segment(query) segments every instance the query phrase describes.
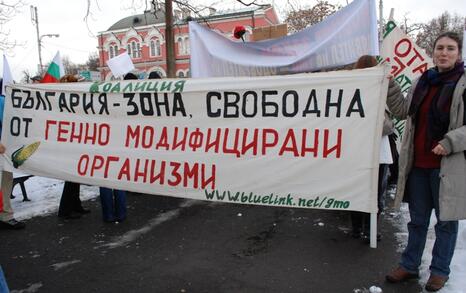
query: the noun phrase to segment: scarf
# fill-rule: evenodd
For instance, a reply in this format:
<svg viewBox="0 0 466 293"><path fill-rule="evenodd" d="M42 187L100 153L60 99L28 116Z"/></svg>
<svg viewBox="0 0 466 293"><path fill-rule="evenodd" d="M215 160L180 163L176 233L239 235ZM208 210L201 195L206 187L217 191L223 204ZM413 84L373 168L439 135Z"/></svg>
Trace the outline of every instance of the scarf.
<svg viewBox="0 0 466 293"><path fill-rule="evenodd" d="M438 86L438 90L435 94L429 107L427 126L427 139L426 146L430 146L432 142L441 140L447 132L450 120L450 107L454 90L459 79L464 72L464 62L457 62L454 67L454 68L446 72L438 72L438 68L432 68L424 72L420 78L414 91L408 114L416 119L417 113L424 99L431 89L431 86Z"/></svg>

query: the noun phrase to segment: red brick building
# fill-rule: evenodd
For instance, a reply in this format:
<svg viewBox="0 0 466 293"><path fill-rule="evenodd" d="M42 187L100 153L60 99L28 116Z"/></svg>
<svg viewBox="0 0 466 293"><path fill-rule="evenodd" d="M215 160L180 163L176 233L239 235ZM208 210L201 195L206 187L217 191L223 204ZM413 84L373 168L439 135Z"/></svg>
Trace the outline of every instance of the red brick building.
<svg viewBox="0 0 466 293"><path fill-rule="evenodd" d="M129 16L118 21L106 31L100 33L98 37L101 79L109 81L113 77L106 63L108 59L127 51L130 56L136 68L134 72L141 77L146 77L150 71L158 71L162 76L166 76L165 12L159 7L153 6L151 10L146 11L142 14ZM263 7L246 7L240 10L219 12L211 8L209 15L193 20L203 23L207 22L210 28L233 40L240 41L233 38L233 31L236 25L242 25L248 30L244 38L248 40L253 29L278 24L279 20L273 6L268 5ZM189 13L174 10L174 32L176 63L176 77L189 77L190 59L189 35L187 20Z"/></svg>

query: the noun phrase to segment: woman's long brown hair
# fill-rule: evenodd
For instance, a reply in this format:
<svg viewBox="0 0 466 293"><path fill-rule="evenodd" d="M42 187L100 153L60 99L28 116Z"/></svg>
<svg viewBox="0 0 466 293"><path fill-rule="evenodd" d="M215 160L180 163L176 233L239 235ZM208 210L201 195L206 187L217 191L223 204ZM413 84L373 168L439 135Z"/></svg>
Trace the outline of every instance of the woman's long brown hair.
<svg viewBox="0 0 466 293"><path fill-rule="evenodd" d="M367 55L363 55L358 59L353 68L356 69L360 69L372 67L376 66L378 63L375 57L373 56Z"/></svg>

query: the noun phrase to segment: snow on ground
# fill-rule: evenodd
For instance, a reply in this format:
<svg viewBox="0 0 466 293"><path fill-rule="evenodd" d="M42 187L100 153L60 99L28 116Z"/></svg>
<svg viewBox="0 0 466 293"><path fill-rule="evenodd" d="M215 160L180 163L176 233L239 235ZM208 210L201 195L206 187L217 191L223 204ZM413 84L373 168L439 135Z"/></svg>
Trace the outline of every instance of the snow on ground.
<svg viewBox="0 0 466 293"><path fill-rule="evenodd" d="M29 219L36 216L42 216L57 212L61 195L63 188L64 181L60 180L34 176L29 179L25 182L25 185L28 197L31 201L27 202L23 202L22 192L18 183L13 190L13 194L16 198L11 200L16 219L21 220ZM92 186L81 185L80 199L84 201L91 199L95 199L99 193L98 187Z"/></svg>
<svg viewBox="0 0 466 293"><path fill-rule="evenodd" d="M22 196L20 187L16 186L13 193L16 197L12 201L12 205L15 212L15 217L20 220L29 219L33 217L48 215L57 211L63 186L63 181L59 180L39 177L35 176L27 180L25 184L28 196L32 200L28 202L22 202ZM458 239L454 256L452 261L450 278L445 287L438 293L466 293L466 221L460 221ZM433 227L436 221L434 213L431 220L429 232L420 270L421 277L420 282L423 286L426 283L429 276L429 266L431 259L431 253L435 237ZM407 238L407 229L406 225L409 220L409 215L407 206L403 205L400 212L393 215L393 221L400 231L395 235L400 243L400 253L406 244ZM81 198L83 201L88 200L96 200L98 193L98 187L81 185ZM400 260L394 260L394 265ZM372 292L378 292L376 287Z"/></svg>

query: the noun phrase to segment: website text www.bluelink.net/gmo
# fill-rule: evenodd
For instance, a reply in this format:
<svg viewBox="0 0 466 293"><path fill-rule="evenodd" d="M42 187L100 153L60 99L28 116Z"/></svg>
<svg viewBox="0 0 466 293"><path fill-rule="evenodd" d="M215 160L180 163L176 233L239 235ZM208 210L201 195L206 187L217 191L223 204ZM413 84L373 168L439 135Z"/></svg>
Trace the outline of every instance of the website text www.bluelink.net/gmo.
<svg viewBox="0 0 466 293"><path fill-rule="evenodd" d="M206 199L209 200L223 201L235 203L269 205L295 207L309 208L328 209L348 209L350 206L350 201L337 200L334 198L326 196L317 196L310 198L295 197L290 194L283 196L276 194L262 195L251 192L234 191L224 190L226 191L214 190L210 191L204 190Z"/></svg>

